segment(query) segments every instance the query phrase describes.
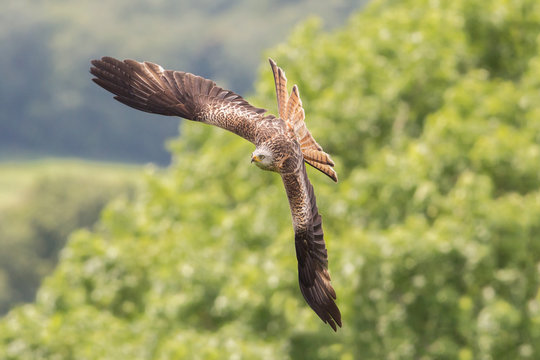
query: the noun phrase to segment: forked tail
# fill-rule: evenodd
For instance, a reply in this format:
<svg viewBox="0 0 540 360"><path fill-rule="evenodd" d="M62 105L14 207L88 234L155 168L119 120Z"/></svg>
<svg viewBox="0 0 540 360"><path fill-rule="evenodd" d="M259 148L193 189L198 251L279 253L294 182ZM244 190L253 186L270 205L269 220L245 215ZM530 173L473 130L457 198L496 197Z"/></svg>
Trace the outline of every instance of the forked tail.
<svg viewBox="0 0 540 360"><path fill-rule="evenodd" d="M279 115L295 132L303 154L305 162L327 175L334 181L338 182L337 174L333 168L335 164L330 157L315 140L307 128L305 121L305 114L299 94L298 87L294 85L289 97L287 89L287 81L284 71L276 65L272 59L269 59L273 71L276 89Z"/></svg>

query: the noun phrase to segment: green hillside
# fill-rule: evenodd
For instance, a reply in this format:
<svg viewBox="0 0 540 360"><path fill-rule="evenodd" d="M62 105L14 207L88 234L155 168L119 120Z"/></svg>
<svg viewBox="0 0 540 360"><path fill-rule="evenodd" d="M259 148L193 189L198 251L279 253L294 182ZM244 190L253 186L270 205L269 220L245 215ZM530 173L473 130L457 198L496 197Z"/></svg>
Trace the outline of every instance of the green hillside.
<svg viewBox="0 0 540 360"><path fill-rule="evenodd" d="M57 263L60 250L64 247L69 234L79 228L92 228L99 218L100 213L104 206L113 199L130 195L138 183L142 182L141 176L143 172L140 166L111 163L84 162L77 160L49 158L45 159L21 162L0 162L0 315L4 314L17 303L33 301L37 290L43 278L51 273Z"/></svg>
<svg viewBox="0 0 540 360"><path fill-rule="evenodd" d="M278 175L260 171L248 163L253 146L228 132L191 122L184 125L182 136L171 144L173 163L166 173L148 176L134 198L115 201L106 208L96 229L75 231L62 253L59 266L40 288L36 302L13 310L0 322L0 358L123 359L531 359L540 358L540 121L540 3L535 0L458 0L450 2L426 0L378 0L338 29L327 33L316 21L309 21L292 33L286 42L266 52L286 70L289 82L298 84L306 113L306 123L319 143L332 155L341 181L336 185L318 171L309 171L323 218L331 274L344 325L336 334L305 304L298 288L292 229L286 196ZM253 104L275 110L272 76L268 63L261 64Z"/></svg>
<svg viewBox="0 0 540 360"><path fill-rule="evenodd" d="M0 209L14 206L25 197L25 192L34 184L44 178L49 178L58 176L65 177L75 177L82 178L90 176L104 181L115 182L120 182L127 179L140 177L141 171L141 167L136 165L131 165L116 163L105 163L86 161L81 161L80 159L52 158L42 158L44 159L12 162L0 162Z"/></svg>

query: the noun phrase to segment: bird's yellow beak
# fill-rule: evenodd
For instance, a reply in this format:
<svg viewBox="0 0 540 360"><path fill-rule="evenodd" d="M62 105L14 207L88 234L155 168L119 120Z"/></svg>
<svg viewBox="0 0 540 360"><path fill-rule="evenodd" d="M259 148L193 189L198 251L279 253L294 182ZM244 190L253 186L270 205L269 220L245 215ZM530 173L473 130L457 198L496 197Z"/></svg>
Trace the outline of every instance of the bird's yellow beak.
<svg viewBox="0 0 540 360"><path fill-rule="evenodd" d="M256 162L260 162L260 158L256 155L254 155L253 157L252 155L251 162L251 163Z"/></svg>

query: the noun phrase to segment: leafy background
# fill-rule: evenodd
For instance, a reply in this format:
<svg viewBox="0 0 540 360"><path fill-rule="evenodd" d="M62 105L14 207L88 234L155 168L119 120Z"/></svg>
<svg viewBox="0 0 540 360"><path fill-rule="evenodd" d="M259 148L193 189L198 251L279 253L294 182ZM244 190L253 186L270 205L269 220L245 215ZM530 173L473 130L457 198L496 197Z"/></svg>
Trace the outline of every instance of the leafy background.
<svg viewBox="0 0 540 360"><path fill-rule="evenodd" d="M285 68L290 81L298 84L313 135L335 159L340 181L337 186L316 171L309 171L323 216L332 276L343 318L344 328L334 334L306 306L298 289L292 234L286 199L278 176L248 166L251 145L227 132L193 123L184 123L181 136L169 145L173 160L168 170L147 169L133 194L121 196L108 204L95 229L73 232L53 274L44 281L34 303L14 308L0 323L0 355L4 358L94 358L219 359L223 358L304 359L534 359L540 357L540 190L540 80L540 4L533 0L505 1L458 0L451 2L420 0L373 1L336 30L326 31L318 20L310 20L293 30L287 41L265 52ZM251 102L275 110L272 78L266 62L260 68Z"/></svg>

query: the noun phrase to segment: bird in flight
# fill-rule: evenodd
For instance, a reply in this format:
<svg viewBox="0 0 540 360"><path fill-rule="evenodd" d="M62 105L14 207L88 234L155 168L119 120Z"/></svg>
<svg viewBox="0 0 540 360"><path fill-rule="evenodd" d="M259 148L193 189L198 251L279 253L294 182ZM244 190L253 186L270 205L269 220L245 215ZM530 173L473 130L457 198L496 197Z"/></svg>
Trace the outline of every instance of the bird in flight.
<svg viewBox="0 0 540 360"><path fill-rule="evenodd" d="M312 136L304 123L305 116L297 86L293 85L290 95L287 89L287 80L284 72L273 60L269 59L275 80L279 117L267 114L265 109L254 107L236 93L219 87L212 81L186 72L167 70L154 63L129 60L121 61L111 57L104 57L99 60L93 60L90 73L96 77L91 80L115 95L115 99L133 108L146 112L179 117L220 127L236 134L254 144L251 162L261 169L280 173L289 202L294 230L300 290L309 305L321 319L336 331L338 326L342 327L341 314L335 302L336 294L332 286L328 268L327 250L324 241L321 216L318 211L313 188L307 176L305 162L337 181L337 175L333 168L334 163Z"/></svg>

